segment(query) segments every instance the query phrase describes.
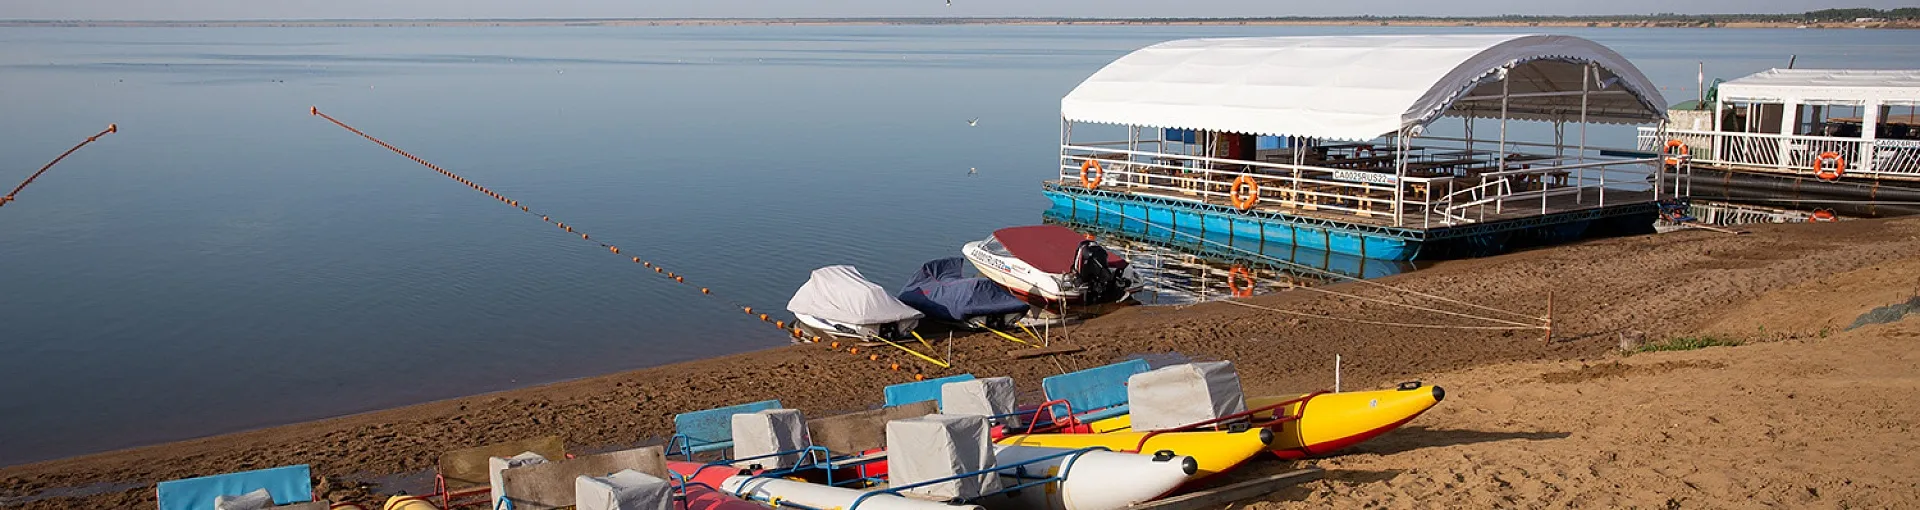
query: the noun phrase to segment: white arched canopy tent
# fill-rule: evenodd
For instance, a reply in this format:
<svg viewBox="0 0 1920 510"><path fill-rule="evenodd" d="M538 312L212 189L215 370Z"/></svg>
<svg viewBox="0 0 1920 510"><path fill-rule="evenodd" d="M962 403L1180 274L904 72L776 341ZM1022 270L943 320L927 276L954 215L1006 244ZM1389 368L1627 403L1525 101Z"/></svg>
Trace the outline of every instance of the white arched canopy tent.
<svg viewBox="0 0 1920 510"><path fill-rule="evenodd" d="M1601 45L1578 37L1547 35L1436 35L1230 38L1169 41L1137 50L1103 67L1061 100L1063 177L1089 159L1127 159L1129 170L1171 156L1196 156L1206 169L1270 160L1240 149L1224 155L1212 137L1284 137L1287 147L1363 146L1371 159L1376 151L1394 153L1371 173L1345 172L1329 175L1335 180L1360 180L1394 187L1394 223L1402 224L1402 183L1408 182L1409 164L1424 166L1414 141L1437 141L1426 128L1444 117L1499 120L1499 139L1474 140L1471 121L1464 122L1465 134L1462 147L1446 147L1471 153L1490 145L1487 163L1497 172L1506 170L1518 142L1507 139L1507 120L1552 122L1555 134L1553 144L1531 143L1583 165L1596 156L1586 144L1587 124L1661 124L1667 114L1657 88L1625 58ZM1129 127L1124 158L1078 151L1116 143L1074 144L1072 133L1075 122ZM1294 181L1313 160L1308 150L1289 150ZM1200 147L1197 154L1164 154L1169 142ZM1568 147L1564 127L1571 122L1580 126L1578 146ZM1164 130L1168 137L1142 140L1141 128ZM1457 215L1445 215L1447 224L1465 220ZM1156 151L1142 151L1142 143L1155 145ZM1191 138L1170 141L1179 131Z"/></svg>

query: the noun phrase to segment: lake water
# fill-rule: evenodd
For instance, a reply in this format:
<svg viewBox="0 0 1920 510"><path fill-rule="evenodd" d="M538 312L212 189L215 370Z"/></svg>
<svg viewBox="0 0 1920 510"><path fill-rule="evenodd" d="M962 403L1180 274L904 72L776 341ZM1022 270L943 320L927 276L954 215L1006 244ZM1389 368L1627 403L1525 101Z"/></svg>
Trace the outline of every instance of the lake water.
<svg viewBox="0 0 1920 510"><path fill-rule="evenodd" d="M680 274L728 299L778 311L811 268L852 263L881 285L898 286L925 260L948 256L996 228L1044 220L1038 181L1052 174L1058 139L1058 99L1086 76L1129 50L1167 39L1213 36L1455 32L1472 29L1231 27L938 27L0 29L0 181L9 186L85 136L116 122L121 130L70 158L0 211L0 465L273 425L782 345L786 337L756 320L437 175L306 113L310 105ZM1800 67L1915 67L1920 31L1569 30L1617 49L1665 87L1693 87L1696 61L1707 60L1709 76L1735 77L1798 59ZM1401 268L1355 269L1372 277Z"/></svg>

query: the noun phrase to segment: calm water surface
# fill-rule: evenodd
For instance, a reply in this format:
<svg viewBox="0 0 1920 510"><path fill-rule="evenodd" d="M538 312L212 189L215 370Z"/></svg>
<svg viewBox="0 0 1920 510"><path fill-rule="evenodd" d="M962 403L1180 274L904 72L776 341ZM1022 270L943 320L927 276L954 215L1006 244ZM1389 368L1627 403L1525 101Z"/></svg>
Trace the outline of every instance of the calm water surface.
<svg viewBox="0 0 1920 510"><path fill-rule="evenodd" d="M9 186L73 143L113 122L122 130L73 156L0 213L0 465L260 427L782 345L785 337L755 320L466 189L307 114L310 104L740 302L778 310L812 267L849 262L886 287L902 284L918 265L1003 226L1038 223L1047 205L1036 184L1053 172L1059 97L1103 64L1135 48L1167 39L1214 36L1448 32L1442 29L1217 27L657 27L653 28L311 29L0 29L0 180ZM1707 60L1709 76L1735 77L1798 59L1801 67L1917 67L1920 33L1892 31L1613 30L1574 31L1627 54L1663 87L1692 87L1696 61ZM1400 268L1355 269L1372 277Z"/></svg>

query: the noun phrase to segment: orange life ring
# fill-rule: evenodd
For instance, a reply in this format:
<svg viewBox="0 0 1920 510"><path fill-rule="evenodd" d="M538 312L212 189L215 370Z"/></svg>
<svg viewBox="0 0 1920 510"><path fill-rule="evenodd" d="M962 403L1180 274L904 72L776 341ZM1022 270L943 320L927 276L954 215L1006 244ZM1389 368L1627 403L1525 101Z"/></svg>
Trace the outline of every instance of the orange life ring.
<svg viewBox="0 0 1920 510"><path fill-rule="evenodd" d="M1835 213L1830 209L1815 209L1807 221L1811 222L1834 222L1838 219Z"/></svg>
<svg viewBox="0 0 1920 510"><path fill-rule="evenodd" d="M1682 141L1678 139L1672 139L1667 142L1664 152L1667 156L1665 160L1666 164L1676 166L1680 164L1680 158L1685 157L1690 157L1690 148Z"/></svg>
<svg viewBox="0 0 1920 510"><path fill-rule="evenodd" d="M1233 181L1229 196L1233 206L1242 211L1249 210L1257 204L1260 196L1259 184L1250 176L1242 175Z"/></svg>
<svg viewBox="0 0 1920 510"><path fill-rule="evenodd" d="M1228 277L1228 286L1233 295L1237 297L1249 297L1253 295L1253 291L1256 283L1249 272L1244 266L1236 265L1231 268ZM1244 281L1244 286L1239 284Z"/></svg>
<svg viewBox="0 0 1920 510"><path fill-rule="evenodd" d="M1825 181L1834 181L1839 179L1843 176L1846 163L1845 159L1836 152L1829 151L1821 153L1816 159L1814 167L1816 177ZM1832 167L1827 166L1827 162L1832 162Z"/></svg>
<svg viewBox="0 0 1920 510"><path fill-rule="evenodd" d="M1098 188L1102 181L1104 176L1104 170L1097 160L1091 159L1087 159L1081 167L1080 178L1081 184L1088 189Z"/></svg>

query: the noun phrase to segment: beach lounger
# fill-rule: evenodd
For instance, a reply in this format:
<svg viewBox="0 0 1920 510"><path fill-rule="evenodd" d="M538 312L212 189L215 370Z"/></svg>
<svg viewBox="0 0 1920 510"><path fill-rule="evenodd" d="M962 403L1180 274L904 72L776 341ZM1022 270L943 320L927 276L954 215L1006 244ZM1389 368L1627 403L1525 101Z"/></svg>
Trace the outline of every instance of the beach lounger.
<svg viewBox="0 0 1920 510"><path fill-rule="evenodd" d="M306 464L161 482L156 487L158 510L215 510L215 499L224 496L242 496L261 489L266 490L275 505L292 505L312 502L314 498L310 469Z"/></svg>
<svg viewBox="0 0 1920 510"><path fill-rule="evenodd" d="M736 414L750 414L765 410L778 409L783 407L778 399L750 403L679 414L674 417L675 433L669 440L666 449L668 453L690 460L694 454L731 449L732 445L732 416Z"/></svg>
<svg viewBox="0 0 1920 510"><path fill-rule="evenodd" d="M661 447L653 446L578 457L511 468L501 472L505 494L495 504L496 509L525 510L546 510L575 506L579 477L604 477L627 470L633 470L662 480L671 479L667 469L664 451Z"/></svg>
<svg viewBox="0 0 1920 510"><path fill-rule="evenodd" d="M436 493L431 495L438 499L441 508L454 508L470 505L488 505L490 497L490 459L496 457L510 457L527 452L532 452L549 459L563 459L567 457L563 440L557 436L543 436L529 439L501 443L447 452L440 457L436 467Z"/></svg>

